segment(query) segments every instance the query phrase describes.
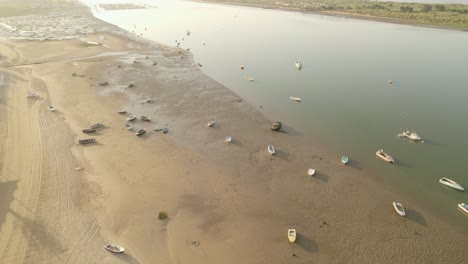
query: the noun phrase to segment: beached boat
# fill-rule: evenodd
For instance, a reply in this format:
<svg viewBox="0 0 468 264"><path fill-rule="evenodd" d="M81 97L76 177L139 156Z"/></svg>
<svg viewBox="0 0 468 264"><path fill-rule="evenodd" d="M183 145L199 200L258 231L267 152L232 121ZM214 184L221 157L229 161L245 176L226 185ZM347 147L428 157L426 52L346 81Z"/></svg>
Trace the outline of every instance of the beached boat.
<svg viewBox="0 0 468 264"><path fill-rule="evenodd" d="M149 122L151 121L151 119L145 116L143 116L142 115L141 120Z"/></svg>
<svg viewBox="0 0 468 264"><path fill-rule="evenodd" d="M136 119L138 117L136 115L132 115L128 117L127 120L128 121L132 121Z"/></svg>
<svg viewBox="0 0 468 264"><path fill-rule="evenodd" d="M405 216L405 210L401 203L397 202L393 202L393 206L395 211L396 211L396 213L403 217Z"/></svg>
<svg viewBox="0 0 468 264"><path fill-rule="evenodd" d="M33 92L27 94L27 98L36 98L37 96L37 94Z"/></svg>
<svg viewBox="0 0 468 264"><path fill-rule="evenodd" d="M297 234L295 229L288 229L288 238L291 243L294 243L296 240Z"/></svg>
<svg viewBox="0 0 468 264"><path fill-rule="evenodd" d="M96 142L96 139L92 138L88 138L90 139L85 139L79 140L79 144L83 144L82 145L94 143Z"/></svg>
<svg viewBox="0 0 468 264"><path fill-rule="evenodd" d="M93 124L91 127L91 129L96 129L103 126L103 124L101 123L95 123L97 124Z"/></svg>
<svg viewBox="0 0 468 264"><path fill-rule="evenodd" d="M298 70L301 70L302 68L302 63L298 61L298 63L297 61L295 65Z"/></svg>
<svg viewBox="0 0 468 264"><path fill-rule="evenodd" d="M248 76L245 76L244 78L249 81L252 82L254 81L254 79Z"/></svg>
<svg viewBox="0 0 468 264"><path fill-rule="evenodd" d="M406 131L397 135L400 137L404 137L415 141L420 141L421 139L421 137L415 132Z"/></svg>
<svg viewBox="0 0 468 264"><path fill-rule="evenodd" d="M57 109L53 106L48 106L48 108L47 109L52 112L53 112Z"/></svg>
<svg viewBox="0 0 468 264"><path fill-rule="evenodd" d="M208 127L212 127L214 125L214 121L209 121L207 124Z"/></svg>
<svg viewBox="0 0 468 264"><path fill-rule="evenodd" d="M145 132L146 134L146 130L145 129L142 129L138 130L135 134L137 135L135 136L140 136L144 134Z"/></svg>
<svg viewBox="0 0 468 264"><path fill-rule="evenodd" d="M269 154L274 155L275 155L276 151L273 145L268 145L267 149L269 153Z"/></svg>
<svg viewBox="0 0 468 264"><path fill-rule="evenodd" d="M168 131L168 129L166 128L162 128L162 131L165 135Z"/></svg>
<svg viewBox="0 0 468 264"><path fill-rule="evenodd" d="M463 212L467 214L468 214L468 204L463 203L459 203L461 204L458 204L458 208Z"/></svg>
<svg viewBox="0 0 468 264"><path fill-rule="evenodd" d="M460 191L464 191L464 189L461 185L454 181L450 179L444 177L439 180L440 183L446 186Z"/></svg>
<svg viewBox="0 0 468 264"><path fill-rule="evenodd" d="M111 252L116 253L124 253L125 249L125 248L119 245L111 243L106 243L108 244L104 245L104 249L105 249Z"/></svg>
<svg viewBox="0 0 468 264"><path fill-rule="evenodd" d="M313 176L315 173L316 172L315 169L310 168L308 171L308 175L311 176Z"/></svg>
<svg viewBox="0 0 468 264"><path fill-rule="evenodd" d="M291 96L290 99L294 101L299 102L301 101L301 98L297 97L295 97Z"/></svg>
<svg viewBox="0 0 468 264"><path fill-rule="evenodd" d="M391 156L387 154L381 149L376 152L376 156L392 164L394 164L395 160Z"/></svg>
<svg viewBox="0 0 468 264"><path fill-rule="evenodd" d="M227 136L226 135L225 140L227 143L231 143L232 141L232 137L231 136Z"/></svg>
<svg viewBox="0 0 468 264"><path fill-rule="evenodd" d="M132 130L133 128L133 126L129 123L128 122L125 124L125 128L128 130Z"/></svg>
<svg viewBox="0 0 468 264"><path fill-rule="evenodd" d="M350 159L346 156L342 156L341 159L342 164L346 165L347 163L348 165L349 160Z"/></svg>
<svg viewBox="0 0 468 264"><path fill-rule="evenodd" d="M83 129L82 132L85 133L92 133L96 132L96 129L88 128L90 129Z"/></svg>
<svg viewBox="0 0 468 264"><path fill-rule="evenodd" d="M125 110L121 110L117 112L119 113L117 114L124 114L128 112Z"/></svg>

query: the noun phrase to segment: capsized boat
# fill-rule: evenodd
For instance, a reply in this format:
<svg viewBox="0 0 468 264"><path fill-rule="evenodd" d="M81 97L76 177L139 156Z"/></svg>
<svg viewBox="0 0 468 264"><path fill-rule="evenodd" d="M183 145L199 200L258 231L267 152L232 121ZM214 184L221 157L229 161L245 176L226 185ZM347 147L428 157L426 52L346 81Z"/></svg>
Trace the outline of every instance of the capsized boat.
<svg viewBox="0 0 468 264"><path fill-rule="evenodd" d="M397 214L398 214L403 217L405 216L405 210L401 203L397 202L393 202L393 206Z"/></svg>
<svg viewBox="0 0 468 264"><path fill-rule="evenodd" d="M440 183L446 186L460 191L464 191L464 189L461 185L454 181L445 177L444 177L439 180Z"/></svg>
<svg viewBox="0 0 468 264"><path fill-rule="evenodd" d="M311 176L313 176L315 173L316 172L315 169L310 168L308 171L308 175Z"/></svg>
<svg viewBox="0 0 468 264"><path fill-rule="evenodd" d="M143 116L140 118L144 121L150 122L151 120L151 119L145 116Z"/></svg>
<svg viewBox="0 0 468 264"><path fill-rule="evenodd" d="M295 97L291 96L290 99L294 101L299 102L301 101L301 98L297 97Z"/></svg>
<svg viewBox="0 0 468 264"><path fill-rule="evenodd" d="M288 229L288 238L291 243L293 243L297 240L296 239L297 234L295 229Z"/></svg>
<svg viewBox="0 0 468 264"><path fill-rule="evenodd" d="M140 136L144 134L145 132L146 134L146 130L145 129L141 129L136 132L136 136Z"/></svg>
<svg viewBox="0 0 468 264"><path fill-rule="evenodd" d="M232 137L231 136L227 136L226 135L225 140L227 143L231 143L232 141Z"/></svg>
<svg viewBox="0 0 468 264"><path fill-rule="evenodd" d="M97 124L93 124L91 127L91 129L96 129L103 126L103 124L101 123L95 123Z"/></svg>
<svg viewBox="0 0 468 264"><path fill-rule="evenodd" d="M135 120L137 116L136 115L132 115L128 117L127 120L127 121L131 121Z"/></svg>
<svg viewBox="0 0 468 264"><path fill-rule="evenodd" d="M105 246L104 244L104 249L105 249L111 252L116 253L123 253L125 250L125 248L119 245L108 242Z"/></svg>
<svg viewBox="0 0 468 264"><path fill-rule="evenodd" d="M129 123L128 122L125 124L125 128L128 130L132 130L133 128L133 126Z"/></svg>
<svg viewBox="0 0 468 264"><path fill-rule="evenodd" d="M275 155L276 151L273 145L268 145L267 149L269 153L269 154L274 155Z"/></svg>
<svg viewBox="0 0 468 264"><path fill-rule="evenodd" d="M348 165L349 160L350 159L346 156L342 156L341 160L342 164L346 165L347 163Z"/></svg>
<svg viewBox="0 0 468 264"><path fill-rule="evenodd" d="M245 76L244 78L249 81L252 82L254 81L254 79L248 76Z"/></svg>
<svg viewBox="0 0 468 264"><path fill-rule="evenodd" d="M212 127L214 125L214 121L209 121L207 124L208 127Z"/></svg>
<svg viewBox="0 0 468 264"><path fill-rule="evenodd" d="M298 61L297 61L295 65L298 70L301 70L302 68L302 63Z"/></svg>
<svg viewBox="0 0 468 264"><path fill-rule="evenodd" d="M376 156L392 164L394 164L395 160L389 155L384 152L383 149L381 149L376 152Z"/></svg>
<svg viewBox="0 0 468 264"><path fill-rule="evenodd" d="M82 132L85 133L92 133L96 132L96 129L95 129L89 128L91 129L83 129Z"/></svg>
<svg viewBox="0 0 468 264"><path fill-rule="evenodd" d="M88 138L90 139L85 139L79 140L79 144L85 145L86 144L95 143L96 141L96 139L92 138Z"/></svg>
<svg viewBox="0 0 468 264"><path fill-rule="evenodd" d="M48 106L48 110L52 112L53 112L57 109L53 106Z"/></svg>
<svg viewBox="0 0 468 264"><path fill-rule="evenodd" d="M458 208L463 212L467 214L468 214L468 204L463 203L459 203L461 204L458 204Z"/></svg>

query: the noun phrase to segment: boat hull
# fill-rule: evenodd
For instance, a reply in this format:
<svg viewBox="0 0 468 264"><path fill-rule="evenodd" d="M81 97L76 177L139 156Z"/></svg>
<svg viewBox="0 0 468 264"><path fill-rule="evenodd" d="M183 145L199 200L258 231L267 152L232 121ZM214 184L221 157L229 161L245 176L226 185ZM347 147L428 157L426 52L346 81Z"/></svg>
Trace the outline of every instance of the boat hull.
<svg viewBox="0 0 468 264"><path fill-rule="evenodd" d="M468 215L468 207L465 203L461 203L459 204L458 205L458 209L464 213Z"/></svg>
<svg viewBox="0 0 468 264"><path fill-rule="evenodd" d="M384 152L382 151L384 150L379 150L376 152L376 156L387 162L391 164L394 164L395 162L395 160L389 155Z"/></svg>
<svg viewBox="0 0 468 264"><path fill-rule="evenodd" d="M402 203L393 202L393 206L396 213L401 216L404 217L406 214L404 208L401 204Z"/></svg>
<svg viewBox="0 0 468 264"><path fill-rule="evenodd" d="M288 229L288 240L292 243L294 243L296 240L297 234L295 229Z"/></svg>
<svg viewBox="0 0 468 264"><path fill-rule="evenodd" d="M441 178L438 182L445 186L450 188L453 189L460 191L464 191L464 188L460 185L454 181L447 178Z"/></svg>

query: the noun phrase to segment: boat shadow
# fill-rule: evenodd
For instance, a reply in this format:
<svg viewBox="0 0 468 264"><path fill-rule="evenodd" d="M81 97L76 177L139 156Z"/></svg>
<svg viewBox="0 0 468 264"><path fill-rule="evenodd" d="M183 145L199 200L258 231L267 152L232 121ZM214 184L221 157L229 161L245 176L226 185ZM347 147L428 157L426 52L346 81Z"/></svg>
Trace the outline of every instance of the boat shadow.
<svg viewBox="0 0 468 264"><path fill-rule="evenodd" d="M304 250L310 253L314 253L320 251L316 242L310 238L304 235L299 233L298 235L297 233L297 239L295 243L298 246Z"/></svg>
<svg viewBox="0 0 468 264"><path fill-rule="evenodd" d="M316 179L324 182L328 182L329 178L329 176L321 172L316 172L314 176L309 176L311 180Z"/></svg>
<svg viewBox="0 0 468 264"><path fill-rule="evenodd" d="M290 161L290 158L292 155L284 151L278 150L276 150L276 152L274 156L275 156L286 161Z"/></svg>
<svg viewBox="0 0 468 264"><path fill-rule="evenodd" d="M112 254L114 257L125 263L133 264L137 264L140 263L140 262L129 254L125 253L121 254Z"/></svg>
<svg viewBox="0 0 468 264"><path fill-rule="evenodd" d="M407 219L417 223L421 225L426 227L427 226L427 222L424 216L420 213L416 211L411 209L405 208L406 216Z"/></svg>
<svg viewBox="0 0 468 264"><path fill-rule="evenodd" d="M413 168L413 164L412 166L410 163L397 159L395 159L395 163L392 165L395 166L407 168Z"/></svg>
<svg viewBox="0 0 468 264"><path fill-rule="evenodd" d="M286 125L282 125L281 128L280 132L283 134L291 136L300 136L300 137L304 136L304 133L295 129L295 128Z"/></svg>
<svg viewBox="0 0 468 264"><path fill-rule="evenodd" d="M348 166L354 169L361 170L362 170L362 166L361 166L359 161L351 159L349 159L348 164L345 165Z"/></svg>
<svg viewBox="0 0 468 264"><path fill-rule="evenodd" d="M244 145L239 141L240 140L233 139L232 138L231 144L241 147Z"/></svg>
<svg viewBox="0 0 468 264"><path fill-rule="evenodd" d="M76 144L85 148L88 148L101 146L105 145L97 141L96 142L88 144L80 144L78 143Z"/></svg>
<svg viewBox="0 0 468 264"><path fill-rule="evenodd" d="M415 144L427 144L432 146L436 146L439 147L444 145L436 141L434 141L430 139L424 139L420 142L415 142Z"/></svg>

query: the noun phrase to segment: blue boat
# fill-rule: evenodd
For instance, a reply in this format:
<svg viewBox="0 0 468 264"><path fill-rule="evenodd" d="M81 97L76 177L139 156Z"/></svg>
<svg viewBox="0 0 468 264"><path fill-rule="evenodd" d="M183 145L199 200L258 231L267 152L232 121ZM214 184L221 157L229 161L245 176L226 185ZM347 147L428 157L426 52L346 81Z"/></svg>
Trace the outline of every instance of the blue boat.
<svg viewBox="0 0 468 264"><path fill-rule="evenodd" d="M341 161L345 166L349 161L349 158L346 156L342 156Z"/></svg>

